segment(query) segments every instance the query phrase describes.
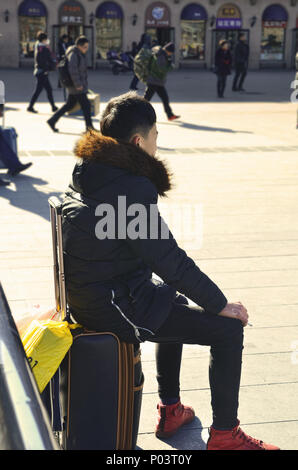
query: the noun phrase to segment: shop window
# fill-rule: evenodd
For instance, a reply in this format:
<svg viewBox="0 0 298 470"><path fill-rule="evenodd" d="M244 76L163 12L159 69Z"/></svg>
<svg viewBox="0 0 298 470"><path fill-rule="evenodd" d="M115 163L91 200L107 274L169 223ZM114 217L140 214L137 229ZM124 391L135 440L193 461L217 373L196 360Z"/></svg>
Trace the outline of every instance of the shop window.
<svg viewBox="0 0 298 470"><path fill-rule="evenodd" d="M122 33L123 13L121 7L117 4L113 2L104 2L97 8L96 15L96 55L98 59L102 58L106 60L107 52L112 51L120 52L122 48Z"/></svg>
<svg viewBox="0 0 298 470"><path fill-rule="evenodd" d="M21 58L32 58L34 55L34 48L36 41L37 32L46 30L46 22L47 12L45 7L41 1L35 0L26 0L21 3L18 11L19 19L20 47L20 54Z"/></svg>
<svg viewBox="0 0 298 470"><path fill-rule="evenodd" d="M207 14L205 9L201 6L197 4L188 4L183 10L181 16L181 32L180 55L180 60L205 60L205 44L206 28Z"/></svg>

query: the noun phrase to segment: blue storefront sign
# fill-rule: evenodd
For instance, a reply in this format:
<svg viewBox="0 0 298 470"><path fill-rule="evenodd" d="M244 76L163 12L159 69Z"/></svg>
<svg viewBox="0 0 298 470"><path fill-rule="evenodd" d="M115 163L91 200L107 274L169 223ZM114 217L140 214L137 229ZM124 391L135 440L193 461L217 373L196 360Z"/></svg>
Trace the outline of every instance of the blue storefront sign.
<svg viewBox="0 0 298 470"><path fill-rule="evenodd" d="M123 17L123 13L121 7L117 4L113 2L104 2L97 8L96 12L96 16L97 18L116 19L122 19Z"/></svg>
<svg viewBox="0 0 298 470"><path fill-rule="evenodd" d="M198 4L193 3L188 5L183 9L183 10L181 14L181 19L184 20L192 21L199 20L204 20L206 21L208 17L205 8Z"/></svg>
<svg viewBox="0 0 298 470"><path fill-rule="evenodd" d="M241 18L237 19L233 18L217 18L216 21L216 28L219 29L241 29L242 27L242 22Z"/></svg>
<svg viewBox="0 0 298 470"><path fill-rule="evenodd" d="M43 17L47 16L47 12L46 8L41 1L37 0L26 0L20 5L19 10L19 16L36 17Z"/></svg>

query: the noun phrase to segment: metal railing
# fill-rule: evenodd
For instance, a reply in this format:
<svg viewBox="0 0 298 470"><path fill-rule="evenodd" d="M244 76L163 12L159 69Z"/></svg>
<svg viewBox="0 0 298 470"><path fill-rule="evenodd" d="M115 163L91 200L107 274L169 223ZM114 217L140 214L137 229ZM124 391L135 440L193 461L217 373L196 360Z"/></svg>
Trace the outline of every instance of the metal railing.
<svg viewBox="0 0 298 470"><path fill-rule="evenodd" d="M0 282L0 450L58 450L58 446L54 438L47 413L42 403L38 389L28 363L23 346L2 287Z"/></svg>

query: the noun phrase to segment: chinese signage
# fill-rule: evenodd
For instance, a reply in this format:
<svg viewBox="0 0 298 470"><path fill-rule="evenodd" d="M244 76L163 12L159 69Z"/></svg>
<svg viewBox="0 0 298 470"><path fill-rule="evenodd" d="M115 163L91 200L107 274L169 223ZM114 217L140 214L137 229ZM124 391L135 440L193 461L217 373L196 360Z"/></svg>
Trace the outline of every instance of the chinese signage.
<svg viewBox="0 0 298 470"><path fill-rule="evenodd" d="M242 28L242 21L240 11L235 5L231 4L224 4L218 11L216 22L216 28L219 29L237 29Z"/></svg>
<svg viewBox="0 0 298 470"><path fill-rule="evenodd" d="M164 4L160 2L155 2L155 3L151 5L147 8L146 15L146 27L156 28L157 27L169 27L170 25L170 11L168 7Z"/></svg>
<svg viewBox="0 0 298 470"><path fill-rule="evenodd" d="M263 21L263 27L268 28L274 28L278 27L281 28L286 28L287 26L287 22L285 21Z"/></svg>
<svg viewBox="0 0 298 470"><path fill-rule="evenodd" d="M20 5L19 10L19 16L38 17L48 16L47 15L46 9L45 7L40 1L36 0L26 0Z"/></svg>
<svg viewBox="0 0 298 470"><path fill-rule="evenodd" d="M59 11L59 18L60 24L84 24L84 20L85 14L84 10L80 4L78 2L69 0L71 1L69 1L64 3L61 7Z"/></svg>

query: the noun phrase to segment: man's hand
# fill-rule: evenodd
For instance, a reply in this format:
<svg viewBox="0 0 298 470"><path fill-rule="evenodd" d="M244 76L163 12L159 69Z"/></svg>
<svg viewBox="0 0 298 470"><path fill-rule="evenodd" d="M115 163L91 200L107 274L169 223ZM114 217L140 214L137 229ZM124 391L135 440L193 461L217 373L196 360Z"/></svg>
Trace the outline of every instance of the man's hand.
<svg viewBox="0 0 298 470"><path fill-rule="evenodd" d="M239 300L238 302L232 303L227 303L226 307L217 315L233 318L238 319L242 322L244 327L247 326L248 320L248 315L247 310Z"/></svg>
<svg viewBox="0 0 298 470"><path fill-rule="evenodd" d="M83 90L83 86L82 86L75 88L79 91L82 91Z"/></svg>

